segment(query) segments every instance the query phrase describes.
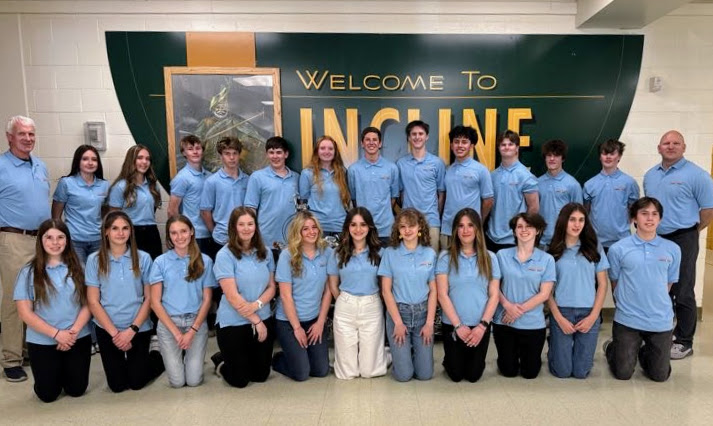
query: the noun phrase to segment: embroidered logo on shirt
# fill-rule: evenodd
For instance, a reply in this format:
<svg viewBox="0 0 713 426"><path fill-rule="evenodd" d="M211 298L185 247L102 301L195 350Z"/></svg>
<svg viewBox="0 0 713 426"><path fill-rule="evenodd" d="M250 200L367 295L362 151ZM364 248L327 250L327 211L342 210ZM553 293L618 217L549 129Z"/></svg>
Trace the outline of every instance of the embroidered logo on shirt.
<svg viewBox="0 0 713 426"><path fill-rule="evenodd" d="M544 268L540 266L530 266L526 269L529 271L541 272L544 271Z"/></svg>

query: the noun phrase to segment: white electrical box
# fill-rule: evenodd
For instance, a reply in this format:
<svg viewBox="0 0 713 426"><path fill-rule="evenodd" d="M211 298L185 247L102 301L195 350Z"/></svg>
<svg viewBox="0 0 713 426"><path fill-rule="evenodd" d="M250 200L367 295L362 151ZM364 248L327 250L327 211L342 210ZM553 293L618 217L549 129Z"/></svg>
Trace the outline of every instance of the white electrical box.
<svg viewBox="0 0 713 426"><path fill-rule="evenodd" d="M94 147L99 151L106 151L106 137L105 122L85 122L84 125L85 143Z"/></svg>

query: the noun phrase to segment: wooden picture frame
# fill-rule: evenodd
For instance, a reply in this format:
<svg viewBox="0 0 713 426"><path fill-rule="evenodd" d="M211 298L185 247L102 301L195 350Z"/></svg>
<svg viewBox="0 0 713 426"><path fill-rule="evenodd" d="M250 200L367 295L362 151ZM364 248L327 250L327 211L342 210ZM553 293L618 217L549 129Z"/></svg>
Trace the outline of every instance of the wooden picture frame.
<svg viewBox="0 0 713 426"><path fill-rule="evenodd" d="M167 130L170 173L171 179L186 162L180 151L180 142L183 137L193 134L201 140L204 152L204 167L213 173L221 167L220 158L215 149L218 141L227 135L237 137L242 145L240 164L243 171L250 173L267 165L264 146L267 138L282 134L280 90L280 76L278 68L224 67L164 67Z"/></svg>

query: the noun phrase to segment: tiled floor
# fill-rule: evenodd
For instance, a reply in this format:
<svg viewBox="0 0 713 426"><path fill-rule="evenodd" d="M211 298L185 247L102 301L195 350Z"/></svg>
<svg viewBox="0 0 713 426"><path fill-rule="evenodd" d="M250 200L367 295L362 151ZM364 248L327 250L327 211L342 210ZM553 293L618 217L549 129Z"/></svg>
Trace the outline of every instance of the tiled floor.
<svg viewBox="0 0 713 426"><path fill-rule="evenodd" d="M700 323L694 357L673 362L673 375L667 383L654 383L643 377L639 370L631 381L614 380L606 368L601 350L597 351L593 373L587 380L556 379L544 368L539 378L532 380L502 378L497 374L495 364L496 349L491 343L485 375L479 383L451 383L440 365L443 353L440 343L435 348L436 376L429 382L397 383L389 377L341 381L332 376L295 383L274 372L265 384L249 386L242 390L230 388L212 374L212 366L206 365L206 382L199 388L170 389L164 376L143 390L112 394L106 386L99 356L93 358L89 392L81 398L62 397L53 404L43 404L32 394L32 378L24 383L12 384L0 379L0 424L122 424L127 425L150 424L158 425L191 424L264 424L287 425L316 424L410 424L437 424L448 425L471 424L508 425L565 424L569 425L610 424L682 425L689 424L711 424L713 417L713 325ZM216 348L215 339L209 339L209 354ZM600 336L600 344L611 333L604 330Z"/></svg>

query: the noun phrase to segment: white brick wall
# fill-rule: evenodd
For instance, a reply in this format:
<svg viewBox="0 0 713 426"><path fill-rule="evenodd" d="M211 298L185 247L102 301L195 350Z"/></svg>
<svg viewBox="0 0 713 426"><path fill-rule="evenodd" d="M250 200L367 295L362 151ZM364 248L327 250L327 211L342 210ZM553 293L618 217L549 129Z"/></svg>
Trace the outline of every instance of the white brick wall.
<svg viewBox="0 0 713 426"><path fill-rule="evenodd" d="M47 163L54 179L67 172L73 149L82 142L83 122L90 120L107 121L108 150L102 156L107 177L113 179L119 170L126 149L134 143L118 105L109 71L104 38L104 30L159 31L370 32L389 33L618 33L613 30L578 30L575 26L576 5L574 1L481 2L317 1L308 2L286 1L192 1L176 2L150 0L130 3L114 1L54 2L0 2L0 17L4 22L19 17L20 42L15 48L24 54L24 62L17 64L24 75L28 112L38 123L38 152ZM672 127L681 130L688 140L688 158L710 171L713 134L713 28L713 5L697 4L685 6L637 32L646 34L639 88L621 139L628 144L621 167L641 181L646 170L659 160L655 148L661 134ZM663 78L663 91L648 93L648 79L651 75ZM701 303L704 257L702 252L699 267L697 294ZM9 93L4 81L0 81L0 93Z"/></svg>

